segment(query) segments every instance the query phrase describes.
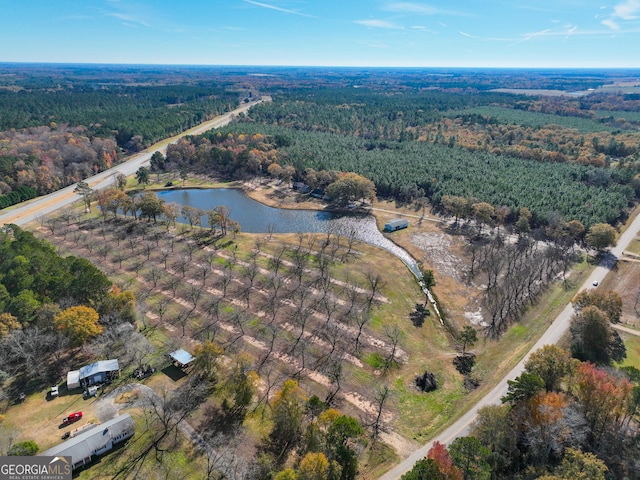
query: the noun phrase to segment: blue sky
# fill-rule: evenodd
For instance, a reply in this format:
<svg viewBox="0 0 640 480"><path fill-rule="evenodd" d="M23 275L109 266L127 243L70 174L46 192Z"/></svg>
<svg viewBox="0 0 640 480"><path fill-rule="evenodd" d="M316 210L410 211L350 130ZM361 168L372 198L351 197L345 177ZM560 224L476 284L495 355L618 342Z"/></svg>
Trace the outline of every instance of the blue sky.
<svg viewBox="0 0 640 480"><path fill-rule="evenodd" d="M377 0L0 0L0 61L232 65L283 65L473 67L640 67L640 0L433 0L428 2Z"/></svg>

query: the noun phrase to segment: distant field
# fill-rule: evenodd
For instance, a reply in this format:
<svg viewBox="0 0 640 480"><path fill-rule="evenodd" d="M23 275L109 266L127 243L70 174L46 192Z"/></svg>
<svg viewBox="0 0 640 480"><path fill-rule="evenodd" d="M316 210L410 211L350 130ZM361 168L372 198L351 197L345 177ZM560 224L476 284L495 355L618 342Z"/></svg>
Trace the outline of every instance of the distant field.
<svg viewBox="0 0 640 480"><path fill-rule="evenodd" d="M495 118L499 123L519 125L526 127L539 128L553 124L558 125L564 128L577 130L581 133L605 132L612 132L620 129L610 127L597 121L583 118L540 113L495 106L481 106L449 112L449 116L456 116L462 114L477 114Z"/></svg>

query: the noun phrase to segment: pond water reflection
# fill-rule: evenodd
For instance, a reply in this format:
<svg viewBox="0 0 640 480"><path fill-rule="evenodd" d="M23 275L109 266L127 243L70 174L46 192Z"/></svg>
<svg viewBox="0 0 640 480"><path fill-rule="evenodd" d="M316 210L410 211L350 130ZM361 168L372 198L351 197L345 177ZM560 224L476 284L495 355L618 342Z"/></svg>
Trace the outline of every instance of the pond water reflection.
<svg viewBox="0 0 640 480"><path fill-rule="evenodd" d="M383 248L400 258L416 276L420 276L418 265L411 255L384 236L378 229L373 216L355 213L342 213L321 211L281 209L264 205L246 196L240 189L188 189L164 191L158 193L159 197L167 202L174 202L205 210L210 210L217 206L223 205L230 209L232 218L240 224L241 231L249 233L266 233L270 231L274 233L330 233L345 236L353 235L357 240ZM203 226L208 226L207 217L203 216ZM178 220L187 224L185 217Z"/></svg>

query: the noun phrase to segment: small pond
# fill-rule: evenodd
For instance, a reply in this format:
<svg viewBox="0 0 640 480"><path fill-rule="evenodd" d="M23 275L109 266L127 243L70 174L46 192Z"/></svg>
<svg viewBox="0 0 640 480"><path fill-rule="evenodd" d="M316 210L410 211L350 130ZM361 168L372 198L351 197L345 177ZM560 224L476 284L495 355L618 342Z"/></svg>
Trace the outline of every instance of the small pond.
<svg viewBox="0 0 640 480"><path fill-rule="evenodd" d="M264 205L248 197L239 189L183 189L158 192L158 196L167 202L175 202L182 205L189 205L206 211L218 206L223 205L230 209L230 217L240 223L241 232L254 233L296 233L300 232L311 233L330 233L346 236L353 235L358 240L383 248L400 258L416 276L420 276L418 265L409 253L385 237L378 229L373 216L355 213L342 213L321 211L281 209ZM207 218L203 215L203 226L208 226ZM179 221L187 223L186 219L180 217Z"/></svg>

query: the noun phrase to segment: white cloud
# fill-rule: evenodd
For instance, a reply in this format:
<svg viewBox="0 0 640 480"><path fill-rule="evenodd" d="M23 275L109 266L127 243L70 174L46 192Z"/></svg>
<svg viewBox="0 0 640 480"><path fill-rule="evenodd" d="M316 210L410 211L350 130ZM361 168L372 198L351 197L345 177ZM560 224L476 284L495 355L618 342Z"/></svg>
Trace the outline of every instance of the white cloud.
<svg viewBox="0 0 640 480"><path fill-rule="evenodd" d="M620 30L620 24L622 21L627 22L640 19L640 0L626 0L613 7L613 12L608 17L601 21L602 24L613 30Z"/></svg>
<svg viewBox="0 0 640 480"><path fill-rule="evenodd" d="M369 19L371 20L358 20L354 22L354 23L374 28L397 29L403 29L403 26L384 20Z"/></svg>
<svg viewBox="0 0 640 480"><path fill-rule="evenodd" d="M129 14L123 13L116 13L115 12L107 15L116 18L122 21L124 25L132 27L135 26L132 24L138 24L147 27L151 26L146 20L136 15Z"/></svg>
<svg viewBox="0 0 640 480"><path fill-rule="evenodd" d="M425 15L435 15L439 14L450 15L466 15L465 13L448 10L421 3L407 2L393 2L395 3L390 3L381 8L382 10L400 13L405 13Z"/></svg>
<svg viewBox="0 0 640 480"><path fill-rule="evenodd" d="M315 16L303 13L293 10L283 8L273 5L263 3L250 0L242 0L245 2L257 6L285 13L292 14L305 17L316 18Z"/></svg>

